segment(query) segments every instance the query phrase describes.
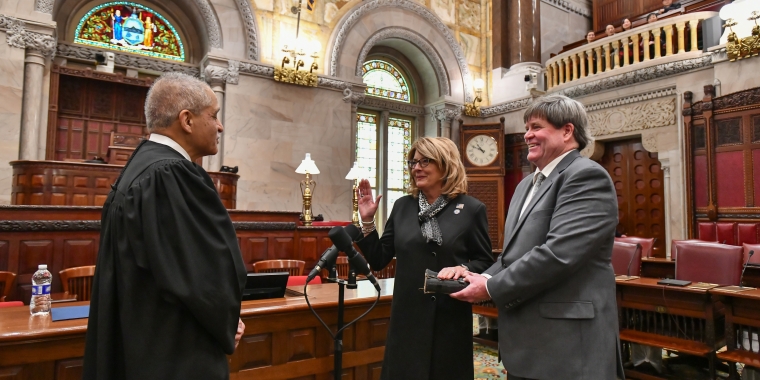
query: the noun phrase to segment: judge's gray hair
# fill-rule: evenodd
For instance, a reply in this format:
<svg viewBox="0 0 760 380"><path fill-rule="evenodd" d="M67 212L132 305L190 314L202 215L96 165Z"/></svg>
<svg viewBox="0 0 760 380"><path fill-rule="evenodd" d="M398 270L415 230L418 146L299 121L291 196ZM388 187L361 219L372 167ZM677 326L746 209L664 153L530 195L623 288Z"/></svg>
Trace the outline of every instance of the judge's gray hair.
<svg viewBox="0 0 760 380"><path fill-rule="evenodd" d="M181 110L188 110L194 114L198 114L205 108L210 106L213 101L212 97L209 93L210 87L204 82L189 75L177 72L170 72L164 74L155 81L148 92L145 103L145 113L148 132L154 132L169 127L178 117Z"/></svg>
<svg viewBox="0 0 760 380"><path fill-rule="evenodd" d="M573 124L574 128L573 136L579 145L579 150L583 150L589 144L589 138L586 131L588 123L587 114L583 105L577 101L562 95L548 95L536 99L527 109L524 114L524 122L526 123L532 118L540 118L545 120L558 129L569 123Z"/></svg>

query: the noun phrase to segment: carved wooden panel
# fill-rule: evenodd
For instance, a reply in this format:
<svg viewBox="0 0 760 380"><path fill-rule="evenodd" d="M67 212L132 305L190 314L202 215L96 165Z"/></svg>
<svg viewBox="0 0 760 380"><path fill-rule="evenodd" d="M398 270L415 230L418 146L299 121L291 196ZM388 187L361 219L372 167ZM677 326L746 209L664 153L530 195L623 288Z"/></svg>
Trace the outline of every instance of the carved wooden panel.
<svg viewBox="0 0 760 380"><path fill-rule="evenodd" d="M665 230L664 199L664 179L656 153L649 153L642 147L641 140L637 139L612 142L605 144L605 153L601 161L602 166L607 170L611 177L617 194L618 202L619 223L617 227L618 231L626 236L652 237L657 239L653 251L653 257L665 257L665 247L666 241Z"/></svg>
<svg viewBox="0 0 760 380"><path fill-rule="evenodd" d="M504 188L503 177L468 177L468 195L480 200L485 205L487 212L489 231L489 236L491 240L492 249L500 249L503 243L503 226L505 219L505 213L502 204L504 197Z"/></svg>
<svg viewBox="0 0 760 380"><path fill-rule="evenodd" d="M314 358L316 357L315 348L316 350L316 341L315 328L305 328L303 329L297 329L289 331L288 334L287 354L286 361L288 362Z"/></svg>
<svg viewBox="0 0 760 380"><path fill-rule="evenodd" d="M239 237L239 243L244 264L246 265L247 271L253 271L253 265L255 262L268 259L268 243L269 239L266 237L249 237ZM244 234L247 235L251 233L247 232Z"/></svg>
<svg viewBox="0 0 760 380"><path fill-rule="evenodd" d="M56 362L56 380L78 380L82 379L83 367L83 358L73 359L61 360Z"/></svg>
<svg viewBox="0 0 760 380"><path fill-rule="evenodd" d="M63 239L63 248L62 267L67 268L91 265L95 265L98 249L98 239L89 239L85 240L77 239Z"/></svg>
<svg viewBox="0 0 760 380"><path fill-rule="evenodd" d="M8 240L0 240L0 271L7 271L9 266L9 261L10 245Z"/></svg>
<svg viewBox="0 0 760 380"><path fill-rule="evenodd" d="M241 362L241 368L245 369L268 366L272 365L272 333L263 333L249 336L244 336L241 340L239 345L236 351L241 353L239 354L246 359L242 364Z"/></svg>

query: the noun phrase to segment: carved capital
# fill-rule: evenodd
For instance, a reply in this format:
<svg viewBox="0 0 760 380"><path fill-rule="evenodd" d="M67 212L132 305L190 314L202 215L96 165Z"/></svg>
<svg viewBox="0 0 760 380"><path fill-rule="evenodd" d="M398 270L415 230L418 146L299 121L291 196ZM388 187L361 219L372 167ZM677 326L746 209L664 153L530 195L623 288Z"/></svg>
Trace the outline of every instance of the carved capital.
<svg viewBox="0 0 760 380"><path fill-rule="evenodd" d="M52 14L55 0L36 0L35 5L35 11L42 12L40 13Z"/></svg>
<svg viewBox="0 0 760 380"><path fill-rule="evenodd" d="M461 115L462 111L462 106L454 106L454 108L446 108L438 109L434 111L434 118L439 121L444 122L450 122Z"/></svg>
<svg viewBox="0 0 760 380"><path fill-rule="evenodd" d="M51 35L35 32L31 32L26 30L24 21L4 15L0 15L0 29L7 29L6 40L9 46L25 49L27 48L39 51L48 58L52 58L55 54L56 50L56 41Z"/></svg>

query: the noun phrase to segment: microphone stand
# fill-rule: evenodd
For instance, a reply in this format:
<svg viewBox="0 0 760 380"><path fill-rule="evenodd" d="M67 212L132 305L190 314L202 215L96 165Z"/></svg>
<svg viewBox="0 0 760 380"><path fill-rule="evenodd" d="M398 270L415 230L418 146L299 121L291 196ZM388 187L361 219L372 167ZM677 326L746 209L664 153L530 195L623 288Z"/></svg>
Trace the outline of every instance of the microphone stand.
<svg viewBox="0 0 760 380"><path fill-rule="evenodd" d="M343 335L344 319L344 310L345 288L352 289L357 289L356 278L356 272L352 264L349 261L349 275L347 280L343 280L337 277L337 275L333 278L329 278L325 281L335 282L339 285L338 304L337 327L337 333L334 337L334 366L333 370L334 374L334 380L341 380L342 376Z"/></svg>

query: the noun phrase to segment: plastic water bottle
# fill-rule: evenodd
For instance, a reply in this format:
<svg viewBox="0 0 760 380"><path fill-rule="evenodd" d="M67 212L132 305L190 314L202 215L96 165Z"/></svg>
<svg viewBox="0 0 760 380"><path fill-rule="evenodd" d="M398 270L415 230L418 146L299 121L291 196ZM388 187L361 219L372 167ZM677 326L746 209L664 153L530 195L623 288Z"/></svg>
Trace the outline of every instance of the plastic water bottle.
<svg viewBox="0 0 760 380"><path fill-rule="evenodd" d="M52 274L47 269L47 265L42 264L38 266L38 270L32 275L32 297L30 303L30 311L32 315L48 315L51 307L50 298L50 294L52 279Z"/></svg>

